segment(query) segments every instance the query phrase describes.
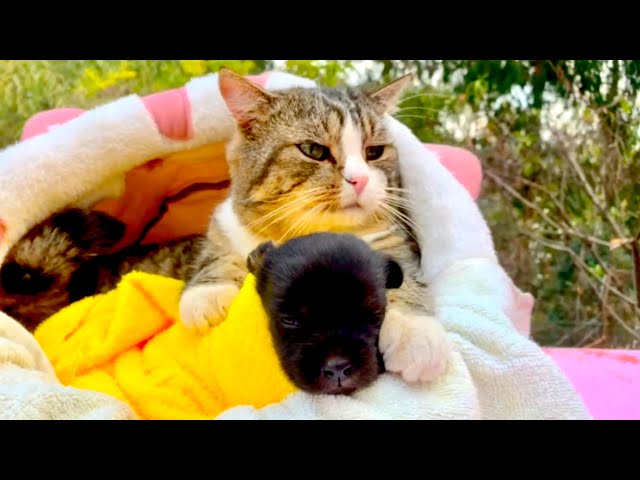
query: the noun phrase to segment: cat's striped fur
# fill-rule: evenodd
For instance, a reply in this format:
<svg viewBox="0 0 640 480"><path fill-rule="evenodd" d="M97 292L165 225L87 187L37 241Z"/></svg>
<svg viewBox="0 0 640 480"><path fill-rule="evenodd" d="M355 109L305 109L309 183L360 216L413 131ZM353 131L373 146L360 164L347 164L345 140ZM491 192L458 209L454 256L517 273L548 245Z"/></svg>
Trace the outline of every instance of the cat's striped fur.
<svg viewBox="0 0 640 480"><path fill-rule="evenodd" d="M184 280L188 277L193 264L194 246L202 237L191 236L163 244L142 245L136 244L123 248L114 249L124 232L124 225L114 218L98 212L78 209L69 209L54 215L34 227L13 246L0 268L0 310L8 314L32 331L44 320L72 302L87 296L106 292L114 288L123 275L135 270L162 275Z"/></svg>

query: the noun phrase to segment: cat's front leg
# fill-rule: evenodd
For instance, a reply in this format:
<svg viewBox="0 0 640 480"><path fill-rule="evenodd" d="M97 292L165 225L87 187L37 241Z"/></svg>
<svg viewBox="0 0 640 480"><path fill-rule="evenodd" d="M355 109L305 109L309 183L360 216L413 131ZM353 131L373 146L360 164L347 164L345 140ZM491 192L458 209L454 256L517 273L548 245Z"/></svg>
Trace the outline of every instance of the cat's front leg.
<svg viewBox="0 0 640 480"><path fill-rule="evenodd" d="M246 275L243 259L239 256L231 253L227 254L221 254L216 246L205 243L198 255L194 265L193 272L181 296L179 308L182 323L188 328L192 328L203 331L218 324L226 318L229 308L237 295Z"/></svg>
<svg viewBox="0 0 640 480"><path fill-rule="evenodd" d="M406 382L429 381L437 380L446 371L452 349L445 330L437 319L432 316L413 313L408 309L391 306L386 315L381 328L379 343L379 349L383 356L385 367L387 371L399 373Z"/></svg>
<svg viewBox="0 0 640 480"><path fill-rule="evenodd" d="M180 299L180 312L182 323L188 328L192 328L203 331L218 324L226 318L230 306L239 292L239 288L234 283L205 283L186 287Z"/></svg>

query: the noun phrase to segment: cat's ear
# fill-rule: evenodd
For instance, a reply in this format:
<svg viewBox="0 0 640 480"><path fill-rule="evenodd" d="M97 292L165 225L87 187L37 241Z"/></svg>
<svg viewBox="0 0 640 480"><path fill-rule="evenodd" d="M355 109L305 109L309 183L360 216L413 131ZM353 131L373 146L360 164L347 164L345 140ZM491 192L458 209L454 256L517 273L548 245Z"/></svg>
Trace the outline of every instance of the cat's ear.
<svg viewBox="0 0 640 480"><path fill-rule="evenodd" d="M250 272L254 275L261 269L265 258L266 254L275 248L275 246L270 240L261 244L252 251L249 255L247 261L247 266Z"/></svg>
<svg viewBox="0 0 640 480"><path fill-rule="evenodd" d="M72 240L82 249L89 253L96 253L101 254L115 246L124 236L126 229L126 225L114 218L101 212L95 211L84 211L80 209L70 209L59 214L52 218L52 226L69 235Z"/></svg>
<svg viewBox="0 0 640 480"><path fill-rule="evenodd" d="M98 289L100 270L98 262L92 261L88 261L82 263L76 271L71 276L67 288L69 296L69 301L72 303L88 296L95 294Z"/></svg>
<svg viewBox="0 0 640 480"><path fill-rule="evenodd" d="M254 120L264 114L266 108L274 97L267 92L245 78L226 68L221 68L218 73L219 79L219 86L221 94L229 110L236 121L241 128L248 126Z"/></svg>
<svg viewBox="0 0 640 480"><path fill-rule="evenodd" d="M414 81L415 77L413 74L408 74L400 78L369 93L369 96L374 102L376 109L380 115L390 112L396 105L407 87Z"/></svg>
<svg viewBox="0 0 640 480"><path fill-rule="evenodd" d="M404 280L404 274L402 269L398 263L394 259L389 256L385 257L386 266L385 264L386 276L386 288L391 289L395 289L400 288Z"/></svg>

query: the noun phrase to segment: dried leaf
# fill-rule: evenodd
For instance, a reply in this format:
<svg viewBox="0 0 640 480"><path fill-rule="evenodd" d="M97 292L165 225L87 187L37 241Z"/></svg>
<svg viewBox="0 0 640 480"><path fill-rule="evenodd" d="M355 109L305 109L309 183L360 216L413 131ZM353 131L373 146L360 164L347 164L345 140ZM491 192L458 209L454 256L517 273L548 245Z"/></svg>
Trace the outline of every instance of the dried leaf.
<svg viewBox="0 0 640 480"><path fill-rule="evenodd" d="M614 250L629 243L633 241L633 239L627 238L615 238L610 240L610 250Z"/></svg>

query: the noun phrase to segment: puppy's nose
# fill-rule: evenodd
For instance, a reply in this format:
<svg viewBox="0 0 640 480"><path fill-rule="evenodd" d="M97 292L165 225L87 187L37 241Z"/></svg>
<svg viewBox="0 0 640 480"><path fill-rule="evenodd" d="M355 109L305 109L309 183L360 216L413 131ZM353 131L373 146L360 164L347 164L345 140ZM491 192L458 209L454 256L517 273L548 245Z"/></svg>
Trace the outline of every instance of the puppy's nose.
<svg viewBox="0 0 640 480"><path fill-rule="evenodd" d="M341 356L332 356L327 359L324 365L323 370L323 374L325 378L329 378L339 380L343 380L347 377L353 373L354 369L349 360Z"/></svg>

